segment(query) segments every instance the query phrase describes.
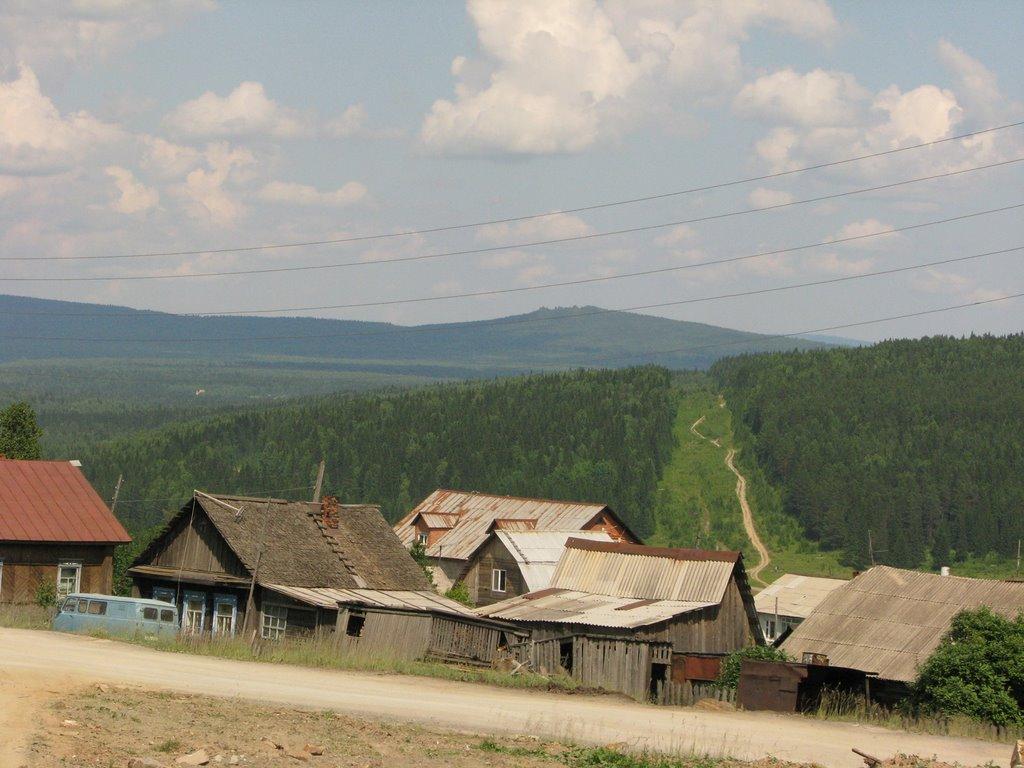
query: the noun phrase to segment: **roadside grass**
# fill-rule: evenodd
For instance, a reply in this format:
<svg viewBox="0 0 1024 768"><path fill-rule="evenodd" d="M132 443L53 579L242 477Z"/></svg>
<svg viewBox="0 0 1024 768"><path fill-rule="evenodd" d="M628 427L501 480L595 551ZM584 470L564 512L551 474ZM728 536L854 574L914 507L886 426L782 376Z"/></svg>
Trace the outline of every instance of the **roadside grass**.
<svg viewBox="0 0 1024 768"><path fill-rule="evenodd" d="M491 739L485 739L477 745L477 750L509 756L538 758L573 768L732 768L741 764L730 758L716 758L703 756L673 757L660 756L645 752L635 753L624 752L611 747L595 747L567 746L564 750L553 752L543 746L532 748L503 745ZM779 761L778 766L788 765Z"/></svg>
<svg viewBox="0 0 1024 768"><path fill-rule="evenodd" d="M439 662L409 660L341 652L332 643L329 636L269 641L258 640L252 643L242 638L203 638L180 635L170 638L138 635L112 636L107 633L95 632L91 636L128 642L164 652L193 654L239 661L252 661L326 669L420 676L462 682L480 683L507 688L596 693L594 689L585 688L566 675L544 676L532 673L513 674L496 669L458 666Z"/></svg>
<svg viewBox="0 0 1024 768"><path fill-rule="evenodd" d="M35 605L0 604L0 627L27 629L48 629L55 612L54 608L46 608Z"/></svg>
<svg viewBox="0 0 1024 768"><path fill-rule="evenodd" d="M856 723L873 725L897 731L976 739L998 742L1011 743L1024 737L1024 728L1005 728L959 715L948 717L919 714L902 709L884 706L876 702L866 702L862 695L825 690L817 707L805 715L815 719Z"/></svg>

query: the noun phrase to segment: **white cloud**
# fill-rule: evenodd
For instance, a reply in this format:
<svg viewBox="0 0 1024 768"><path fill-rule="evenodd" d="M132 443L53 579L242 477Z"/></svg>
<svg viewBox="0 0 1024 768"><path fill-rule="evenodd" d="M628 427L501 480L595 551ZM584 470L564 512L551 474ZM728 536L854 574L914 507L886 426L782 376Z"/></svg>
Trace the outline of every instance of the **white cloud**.
<svg viewBox="0 0 1024 768"><path fill-rule="evenodd" d="M325 131L328 135L338 138L343 138L353 136L364 130L367 119L367 109L360 103L349 106L340 116L329 121L325 126Z"/></svg>
<svg viewBox="0 0 1024 768"><path fill-rule="evenodd" d="M22 65L16 79L0 83L0 169L12 173L25 172L29 173L52 172L65 169L81 161L88 153L99 145L111 143L123 135L117 126L102 122L83 110L62 116L54 103L41 92L39 81L31 68Z"/></svg>
<svg viewBox="0 0 1024 768"><path fill-rule="evenodd" d="M0 5L0 38L7 42L0 50L0 69L22 63L38 66L54 63L69 64L81 63L93 58L105 58L125 48L156 37L195 14L216 8L212 0L45 0L9 0Z"/></svg>
<svg viewBox="0 0 1024 768"><path fill-rule="evenodd" d="M997 123L999 114L1007 105L1019 113L1020 105L1008 105L999 89L996 76L980 62L947 40L941 39L937 46L939 59L955 78L957 92L966 104L988 124Z"/></svg>
<svg viewBox="0 0 1024 768"><path fill-rule="evenodd" d="M258 194L259 198L267 202L291 204L309 206L332 206L339 207L351 205L365 198L368 189L362 184L352 180L336 190L326 192L318 190L312 186L292 182L272 181L263 186Z"/></svg>
<svg viewBox="0 0 1024 768"><path fill-rule="evenodd" d="M870 271L875 263L875 259L867 257L857 259L845 258L833 253L825 253L807 259L807 264L813 269L828 275L843 276L849 276L863 274Z"/></svg>
<svg viewBox="0 0 1024 768"><path fill-rule="evenodd" d="M451 69L456 81L454 98L436 100L421 126L420 139L431 150L454 154L489 152L540 154L582 151L615 137L654 114L664 115L675 91L710 95L738 79L741 69L740 46L752 26L768 24L805 36L824 36L838 27L827 4L819 0L789 0L785 3L735 0L719 3L643 3L612 1L601 5L593 0L522 0L513 4L489 0L469 0L468 10L476 26L482 59L454 58Z"/></svg>
<svg viewBox="0 0 1024 768"><path fill-rule="evenodd" d="M476 236L479 241L497 243L520 240L534 241L575 237L588 234L593 230L586 222L574 215L560 213L518 222L494 224L478 228Z"/></svg>
<svg viewBox="0 0 1024 768"><path fill-rule="evenodd" d="M794 196L789 192L761 187L758 187L751 191L748 197L750 204L757 208L765 208L782 205L790 203L794 200Z"/></svg>
<svg viewBox="0 0 1024 768"><path fill-rule="evenodd" d="M180 135L209 137L252 136L263 135L278 138L292 138L312 135L311 122L295 110L283 106L267 97L264 87L260 82L245 81L224 97L209 91L195 99L181 104L165 118L166 125Z"/></svg>
<svg viewBox="0 0 1024 768"><path fill-rule="evenodd" d="M980 286L975 278L947 271L935 269L929 269L915 275L912 279L912 286L924 293L955 296L957 300L969 302L978 301L988 301L1005 296L1005 292Z"/></svg>
<svg viewBox="0 0 1024 768"><path fill-rule="evenodd" d="M696 238L696 232L692 227L685 225L678 225L670 229L666 232L656 237L654 241L656 245L664 247L675 247L687 242L691 241Z"/></svg>
<svg viewBox="0 0 1024 768"><path fill-rule="evenodd" d="M878 94L872 108L888 115L887 121L877 128L892 148L910 142L920 143L933 141L951 134L954 126L962 120L963 111L952 91L932 85L923 85L905 93L893 84Z"/></svg>
<svg viewBox="0 0 1024 768"><path fill-rule="evenodd" d="M143 151L141 162L142 167L157 176L164 178L180 178L199 164L203 158L200 151L193 147L176 144L159 137L149 136L142 137Z"/></svg>
<svg viewBox="0 0 1024 768"><path fill-rule="evenodd" d="M154 189L149 187L138 181L130 170L119 166L109 166L105 168L105 173L113 179L120 196L111 203L111 209L121 213L130 214L148 210L156 206L159 201L159 193Z"/></svg>
<svg viewBox="0 0 1024 768"><path fill-rule="evenodd" d="M206 168L197 168L188 173L184 185L177 191L187 200L190 213L195 217L219 226L231 226L246 213L246 208L234 193L225 186L231 181L238 183L247 180L245 170L256 164L256 159L252 152L244 148L232 148L225 141L209 145L204 153Z"/></svg>
<svg viewBox="0 0 1024 768"><path fill-rule="evenodd" d="M861 103L871 96L849 73L816 69L802 75L788 68L761 77L743 87L734 100L734 108L742 115L750 115L803 125L833 125L854 119Z"/></svg>
<svg viewBox="0 0 1024 768"><path fill-rule="evenodd" d="M854 237L859 237L875 233L892 231L895 228L890 224L884 223L874 218L870 218L850 223L843 226L835 235L834 239L842 239ZM879 235L877 239L865 239L864 245L881 241L892 242L894 235Z"/></svg>

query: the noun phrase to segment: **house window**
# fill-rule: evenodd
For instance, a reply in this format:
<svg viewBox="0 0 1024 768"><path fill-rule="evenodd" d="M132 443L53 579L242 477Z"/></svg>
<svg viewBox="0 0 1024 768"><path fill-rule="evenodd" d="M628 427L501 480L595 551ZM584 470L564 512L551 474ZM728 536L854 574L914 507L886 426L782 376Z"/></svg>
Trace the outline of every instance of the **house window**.
<svg viewBox="0 0 1024 768"><path fill-rule="evenodd" d="M154 587L152 591L152 599L173 604L175 603L175 593L173 589L162 587Z"/></svg>
<svg viewBox="0 0 1024 768"><path fill-rule="evenodd" d="M277 639L285 635L287 625L287 619L288 611L287 607L278 605L264 605L262 616L262 637L266 639Z"/></svg>
<svg viewBox="0 0 1024 768"><path fill-rule="evenodd" d="M206 597L205 593L193 592L185 591L184 596L182 626L183 631L197 634L203 631L205 624L205 617Z"/></svg>
<svg viewBox="0 0 1024 768"><path fill-rule="evenodd" d="M426 546L428 542L429 534L430 533L421 531L419 532L417 537L418 541L421 545Z"/></svg>
<svg viewBox="0 0 1024 768"><path fill-rule="evenodd" d="M346 626L346 635L353 637L361 637L365 623L365 614L359 613L350 613Z"/></svg>
<svg viewBox="0 0 1024 768"><path fill-rule="evenodd" d="M58 567L57 590L59 598L63 598L70 594L79 592L82 566L81 562L61 562Z"/></svg>
<svg viewBox="0 0 1024 768"><path fill-rule="evenodd" d="M491 591L503 593L506 592L506 582L507 572L502 569L493 569L492 574Z"/></svg>
<svg viewBox="0 0 1024 768"><path fill-rule="evenodd" d="M218 635L233 636L235 631L237 608L237 600L235 596L229 595L214 595L214 604L213 633Z"/></svg>
<svg viewBox="0 0 1024 768"><path fill-rule="evenodd" d="M771 641L776 637L776 623L773 619L768 619L765 623L765 639Z"/></svg>

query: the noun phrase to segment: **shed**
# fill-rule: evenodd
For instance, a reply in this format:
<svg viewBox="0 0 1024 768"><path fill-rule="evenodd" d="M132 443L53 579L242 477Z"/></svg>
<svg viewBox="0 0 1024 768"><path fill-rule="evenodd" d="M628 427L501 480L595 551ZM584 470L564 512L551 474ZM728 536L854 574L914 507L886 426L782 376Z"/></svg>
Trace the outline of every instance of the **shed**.
<svg viewBox="0 0 1024 768"><path fill-rule="evenodd" d="M478 584L487 584L491 574L481 571L477 555L497 531L603 531L614 541L640 542L609 506L599 503L538 499L439 489L422 501L393 527L404 545L410 548L417 540L425 546L426 553L434 564L433 571L435 581L443 592L461 580L467 585L474 600L481 596L473 592Z"/></svg>
<svg viewBox="0 0 1024 768"><path fill-rule="evenodd" d="M552 670L560 667L582 683L621 691L638 699L677 700L673 687L693 684L695 674L717 674L717 663L692 660L715 660L740 648L762 642L753 602L740 553L655 547L569 538L548 588L477 609L478 614L519 623L532 629L529 657L535 666Z"/></svg>
<svg viewBox="0 0 1024 768"><path fill-rule="evenodd" d="M82 473L77 462L59 461L10 460L0 458L0 603L33 603L42 585L52 585L59 597L74 592L109 594L113 591L113 555L116 546L129 543L130 537Z"/></svg>
<svg viewBox="0 0 1024 768"><path fill-rule="evenodd" d="M774 643L800 624L825 598L829 593L845 584L847 580L789 574L785 574L755 596L755 604L764 637L767 643Z"/></svg>
<svg viewBox="0 0 1024 768"><path fill-rule="evenodd" d="M833 667L843 667L878 676L879 680L904 685L915 680L918 668L934 653L957 613L986 606L1005 617L1014 617L1024 611L1024 583L946 576L876 565L828 594L782 645L782 649L798 660L813 654Z"/></svg>

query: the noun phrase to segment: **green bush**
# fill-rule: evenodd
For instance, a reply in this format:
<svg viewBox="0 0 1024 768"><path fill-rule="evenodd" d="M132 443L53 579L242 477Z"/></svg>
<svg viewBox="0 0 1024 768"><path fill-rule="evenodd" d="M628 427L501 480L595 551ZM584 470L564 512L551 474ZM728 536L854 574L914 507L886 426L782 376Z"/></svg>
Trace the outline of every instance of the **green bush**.
<svg viewBox="0 0 1024 768"><path fill-rule="evenodd" d="M984 607L978 610L962 612L955 617L948 632L935 652L920 669L913 691L915 703L924 711L947 716L959 714L1001 726L1024 725L1024 614L1013 620L1007 619Z"/></svg>
<svg viewBox="0 0 1024 768"><path fill-rule="evenodd" d="M42 607L47 608L55 606L57 602L57 594L56 585L52 580L44 579L37 588L36 593L36 604Z"/></svg>
<svg viewBox="0 0 1024 768"><path fill-rule="evenodd" d="M468 606L473 606L469 591L464 582L459 581L455 584L445 593L445 597L456 601Z"/></svg>
<svg viewBox="0 0 1024 768"><path fill-rule="evenodd" d="M742 661L746 659L753 659L767 661L791 661L790 657L783 651L769 646L749 646L732 653L726 657L721 666L717 684L723 688L734 689L738 686Z"/></svg>

